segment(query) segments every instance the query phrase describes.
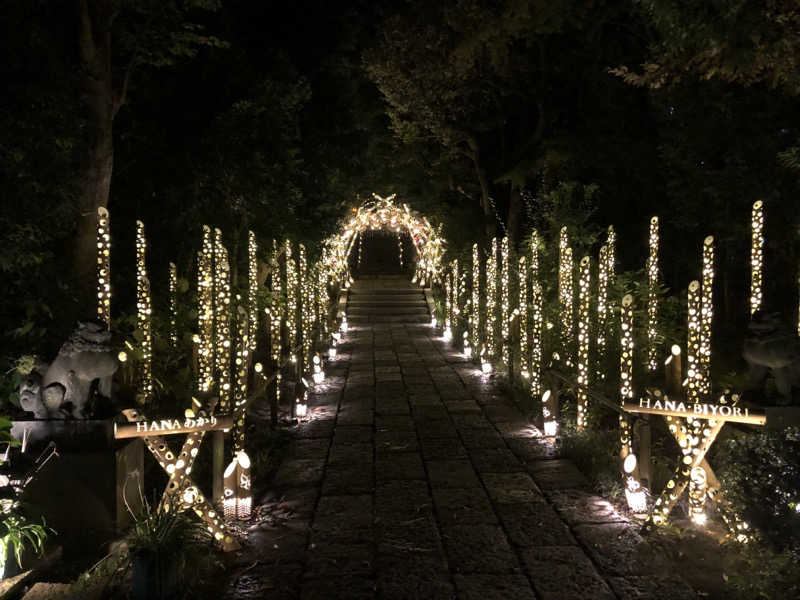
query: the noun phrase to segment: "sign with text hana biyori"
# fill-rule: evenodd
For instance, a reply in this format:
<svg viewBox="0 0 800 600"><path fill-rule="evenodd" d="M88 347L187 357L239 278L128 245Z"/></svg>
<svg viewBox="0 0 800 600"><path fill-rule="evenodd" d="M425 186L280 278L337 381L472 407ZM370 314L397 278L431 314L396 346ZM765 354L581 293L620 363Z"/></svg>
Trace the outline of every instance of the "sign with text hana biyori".
<svg viewBox="0 0 800 600"><path fill-rule="evenodd" d="M638 402L625 402L623 406L624 410L631 413L643 413L688 418L745 423L753 425L764 425L766 421L766 414L761 410L723 404L705 403L688 403L666 399L641 398Z"/></svg>
<svg viewBox="0 0 800 600"><path fill-rule="evenodd" d="M114 437L118 439L162 435L181 434L219 430L229 430L233 424L233 415L223 415L199 416L174 418L149 419L132 422L114 424Z"/></svg>

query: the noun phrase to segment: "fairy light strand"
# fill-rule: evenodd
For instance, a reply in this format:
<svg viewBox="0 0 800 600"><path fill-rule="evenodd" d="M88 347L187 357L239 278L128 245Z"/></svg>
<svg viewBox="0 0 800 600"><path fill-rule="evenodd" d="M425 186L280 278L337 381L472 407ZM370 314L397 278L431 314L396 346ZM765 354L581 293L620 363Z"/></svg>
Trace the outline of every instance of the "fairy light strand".
<svg viewBox="0 0 800 600"><path fill-rule="evenodd" d="M171 262L169 264L169 310L170 316L169 339L170 346L174 348L177 346L178 333L177 328L177 269L175 264Z"/></svg>
<svg viewBox="0 0 800 600"><path fill-rule="evenodd" d="M763 266L763 248L764 242L763 233L764 221L763 202L760 200L754 203L752 208L751 223L751 277L750 310L751 315L760 310L762 304Z"/></svg>

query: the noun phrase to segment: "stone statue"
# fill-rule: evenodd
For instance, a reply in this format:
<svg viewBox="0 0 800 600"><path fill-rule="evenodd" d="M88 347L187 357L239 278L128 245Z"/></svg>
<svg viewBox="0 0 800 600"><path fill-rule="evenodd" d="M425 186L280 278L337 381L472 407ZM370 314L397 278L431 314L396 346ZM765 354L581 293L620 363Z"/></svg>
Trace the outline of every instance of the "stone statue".
<svg viewBox="0 0 800 600"><path fill-rule="evenodd" d="M96 322L80 322L77 328L61 348L55 360L48 367L35 369L20 387L20 403L23 409L34 413L36 418L88 418L91 398L93 392L105 397L111 396L112 378L118 367L118 360L109 345L111 335L104 325Z"/></svg>
<svg viewBox="0 0 800 600"><path fill-rule="evenodd" d="M774 313L768 314L758 310L753 316L743 348L743 355L749 366L749 382L752 389L760 386L770 370L778 392L787 399L791 399L792 387L800 384L800 337L781 323L779 315Z"/></svg>

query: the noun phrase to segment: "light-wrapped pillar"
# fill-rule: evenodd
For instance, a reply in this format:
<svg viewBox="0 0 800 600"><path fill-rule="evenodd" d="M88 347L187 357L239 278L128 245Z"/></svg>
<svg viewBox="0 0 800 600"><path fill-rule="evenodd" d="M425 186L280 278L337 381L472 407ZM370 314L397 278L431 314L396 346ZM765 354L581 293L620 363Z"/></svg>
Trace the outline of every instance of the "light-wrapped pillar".
<svg viewBox="0 0 800 600"><path fill-rule="evenodd" d="M508 237L504 236L501 241L500 254L501 260L500 295L500 332L501 356L503 363L510 373L511 369L510 354L510 324L511 320L510 299L510 258Z"/></svg>
<svg viewBox="0 0 800 600"><path fill-rule="evenodd" d="M580 430L587 425L588 397L587 388L589 384L589 322L591 271L591 261L589 256L585 256L580 263L578 319L578 348L577 361L578 375L577 380L579 385L576 391L577 401L577 426Z"/></svg>
<svg viewBox="0 0 800 600"><path fill-rule="evenodd" d="M137 277L137 327L141 335L141 351L142 355L139 372L139 389L138 400L140 404L146 404L152 399L153 391L152 368L151 298L151 292L146 263L146 241L144 223L136 220L136 255Z"/></svg>
<svg viewBox="0 0 800 600"><path fill-rule="evenodd" d="M711 357L711 347L713 312L714 253L714 236L709 236L704 239L703 250L702 286L700 341L700 363L702 374L702 384L699 392L705 399L711 395L711 379L710 375Z"/></svg>
<svg viewBox="0 0 800 600"><path fill-rule="evenodd" d="M750 310L751 315L761 308L762 300L763 258L763 246L764 242L763 233L764 220L763 207L763 202L760 200L754 203L752 208L751 223L751 277Z"/></svg>
<svg viewBox="0 0 800 600"><path fill-rule="evenodd" d="M108 211L103 207L98 207L97 212L97 306L97 318L104 323L109 330L111 325L111 275L110 254L111 250L110 227L110 219Z"/></svg>
<svg viewBox="0 0 800 600"><path fill-rule="evenodd" d="M655 216L650 219L649 242L649 255L646 267L648 278L648 324L647 328L648 344L648 371L654 371L659 367L657 336L658 304L658 263L659 241L659 218Z"/></svg>
<svg viewBox="0 0 800 600"><path fill-rule="evenodd" d="M574 363L573 358L574 309L573 300L574 293L573 286L573 266L572 251L569 245L569 240L566 225L560 230L559 247L559 272L558 283L560 314L560 334L563 356L566 365L571 367Z"/></svg>
<svg viewBox="0 0 800 600"><path fill-rule="evenodd" d="M633 334L633 297L629 294L622 299L621 306L621 335L620 368L620 400L622 405L633 399L633 386L632 388L634 347ZM621 413L619 418L620 426L621 458L625 458L631 453L631 429L627 414Z"/></svg>

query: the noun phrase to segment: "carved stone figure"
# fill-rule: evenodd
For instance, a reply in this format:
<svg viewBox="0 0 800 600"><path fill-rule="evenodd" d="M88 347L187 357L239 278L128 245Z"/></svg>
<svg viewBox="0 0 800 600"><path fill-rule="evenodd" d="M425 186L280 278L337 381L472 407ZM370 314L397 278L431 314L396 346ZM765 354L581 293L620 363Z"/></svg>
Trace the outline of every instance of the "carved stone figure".
<svg viewBox="0 0 800 600"><path fill-rule="evenodd" d="M769 314L759 311L753 315L744 344L743 355L749 366L749 381L752 388L760 386L767 375L771 370L778 393L790 400L792 385L800 385L800 337L793 331L782 325L778 314Z"/></svg>
<svg viewBox="0 0 800 600"><path fill-rule="evenodd" d="M118 367L118 361L110 346L110 332L101 324L93 322L81 322L71 336L62 346L55 360L44 371L43 377L34 371L20 387L20 402L23 409L34 413L36 418L89 418L88 410L91 394L95 392L105 397L110 397L112 378Z"/></svg>

